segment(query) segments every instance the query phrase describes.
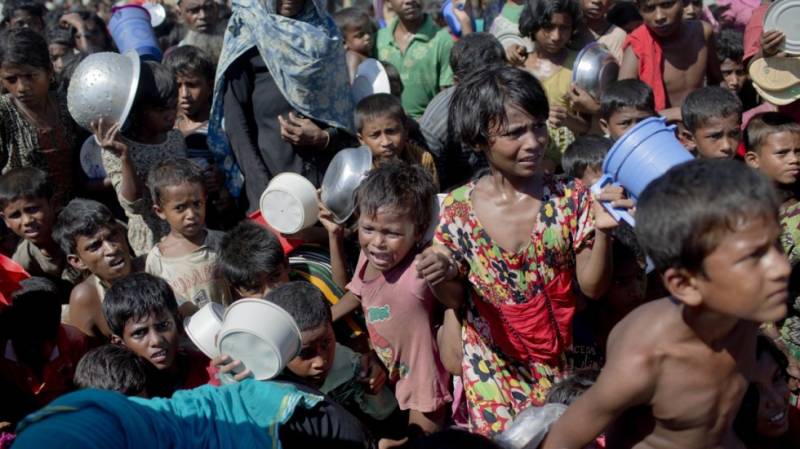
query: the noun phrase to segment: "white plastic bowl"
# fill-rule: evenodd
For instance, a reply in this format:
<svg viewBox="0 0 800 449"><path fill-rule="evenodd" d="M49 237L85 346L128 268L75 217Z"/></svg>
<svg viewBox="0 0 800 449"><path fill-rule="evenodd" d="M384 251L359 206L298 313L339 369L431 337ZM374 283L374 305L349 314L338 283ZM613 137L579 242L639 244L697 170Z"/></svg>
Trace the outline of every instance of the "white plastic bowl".
<svg viewBox="0 0 800 449"><path fill-rule="evenodd" d="M309 227L317 221L319 211L316 190L313 184L304 177L298 174L286 172L278 175L272 179L261 196L259 204L261 213L263 217L271 227L284 234L292 234Z"/></svg>
<svg viewBox="0 0 800 449"><path fill-rule="evenodd" d="M184 328L187 334L198 349L211 359L216 358L219 354L216 339L221 328L225 309L221 304L215 303L209 303L202 307L195 313L184 320Z"/></svg>
<svg viewBox="0 0 800 449"><path fill-rule="evenodd" d="M233 360L240 360L245 367L249 369L257 380L268 380L279 374L290 360L298 354L301 346L301 333L295 321L285 310L271 302L261 299L249 298L236 301L226 310L218 339L218 353L228 354Z"/></svg>

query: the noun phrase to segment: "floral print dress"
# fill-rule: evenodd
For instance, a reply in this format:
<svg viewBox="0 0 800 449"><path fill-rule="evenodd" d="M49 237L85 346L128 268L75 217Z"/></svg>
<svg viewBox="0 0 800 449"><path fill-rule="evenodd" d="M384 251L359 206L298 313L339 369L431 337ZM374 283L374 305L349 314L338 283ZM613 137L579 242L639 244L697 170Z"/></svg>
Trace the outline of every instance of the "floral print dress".
<svg viewBox="0 0 800 449"><path fill-rule="evenodd" d="M503 431L518 412L532 405L542 405L549 389L561 375L560 367L564 352L571 340L571 323L575 308L575 296L572 290L575 266L575 253L593 244L594 226L591 194L580 181L564 180L549 177L545 179L541 209L528 246L516 254L497 246L481 225L470 198L476 183L467 184L449 194L444 202L434 243L446 246L455 256L461 273L469 281L471 293L466 303L466 317L462 329L463 348L462 375L467 400L470 430L487 436Z"/></svg>

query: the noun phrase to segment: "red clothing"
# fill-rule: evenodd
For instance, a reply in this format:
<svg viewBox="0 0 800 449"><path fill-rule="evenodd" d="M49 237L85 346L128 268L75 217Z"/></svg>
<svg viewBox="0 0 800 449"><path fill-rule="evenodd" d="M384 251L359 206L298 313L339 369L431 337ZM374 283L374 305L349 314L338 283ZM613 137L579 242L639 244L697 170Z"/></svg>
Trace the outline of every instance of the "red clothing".
<svg viewBox="0 0 800 449"><path fill-rule="evenodd" d="M288 239L269 225L263 217L260 211L256 211L248 216L249 219L265 227L273 233L279 240L283 249L285 254L289 254L304 243L302 240L296 239Z"/></svg>
<svg viewBox="0 0 800 449"><path fill-rule="evenodd" d="M181 353L179 357L182 357L185 368L183 372L185 375L178 389L190 389L207 384L211 379L210 374L208 369L209 365L209 360L205 355L198 351L192 350L188 350L185 352Z"/></svg>
<svg viewBox="0 0 800 449"><path fill-rule="evenodd" d="M660 43L644 24L638 27L632 32L628 34L623 44L623 52L629 45L638 59L638 78L653 89L656 110L660 111L669 107L669 101L663 79L663 50Z"/></svg>
<svg viewBox="0 0 800 449"><path fill-rule="evenodd" d="M19 288L19 282L31 276L16 262L10 258L0 254L0 307L9 306L12 293Z"/></svg>

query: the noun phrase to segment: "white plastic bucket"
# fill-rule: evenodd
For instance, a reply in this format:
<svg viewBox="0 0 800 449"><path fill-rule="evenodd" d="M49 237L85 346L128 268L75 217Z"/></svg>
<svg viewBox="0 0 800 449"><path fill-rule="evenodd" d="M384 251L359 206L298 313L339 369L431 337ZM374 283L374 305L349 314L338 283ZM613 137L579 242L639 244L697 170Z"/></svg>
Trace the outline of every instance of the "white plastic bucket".
<svg viewBox="0 0 800 449"><path fill-rule="evenodd" d="M215 303L208 303L202 307L196 312L184 320L184 328L187 334L198 349L211 359L216 358L219 354L216 342L217 336L222 326L223 317L225 310L221 304Z"/></svg>
<svg viewBox="0 0 800 449"><path fill-rule="evenodd" d="M257 380L267 380L279 374L290 360L298 354L301 346L301 333L294 320L285 310L271 302L261 299L248 298L236 301L226 310L218 339L218 353L228 354L233 360L240 360L245 367L249 369Z"/></svg>
<svg viewBox="0 0 800 449"><path fill-rule="evenodd" d="M317 221L319 211L316 190L313 184L301 175L287 172L278 175L272 179L261 196L259 204L262 216L271 227L284 234L292 234L309 227Z"/></svg>

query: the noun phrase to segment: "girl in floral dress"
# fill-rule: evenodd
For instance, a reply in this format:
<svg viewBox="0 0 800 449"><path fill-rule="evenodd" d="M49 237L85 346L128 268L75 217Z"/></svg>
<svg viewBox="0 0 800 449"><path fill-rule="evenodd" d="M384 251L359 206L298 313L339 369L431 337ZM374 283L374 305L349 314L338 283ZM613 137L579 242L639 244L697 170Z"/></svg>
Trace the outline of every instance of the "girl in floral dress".
<svg viewBox="0 0 800 449"><path fill-rule="evenodd" d="M571 344L571 323L575 308L575 287L591 298L598 298L608 286L611 268L609 231L617 224L592 197L588 189L577 180L561 180L542 173L540 165L548 140L547 124L548 100L539 82L529 72L509 67L496 67L475 74L458 85L451 102L450 125L463 144L482 151L490 164L491 173L452 192L445 199L433 245L417 260L417 267L443 305L462 310L462 373L471 430L488 436L504 430L516 413L532 405L541 405L550 387L560 376L564 350ZM619 188L609 187L597 198L621 206L628 206ZM468 293L464 294L462 280L467 280Z"/></svg>

